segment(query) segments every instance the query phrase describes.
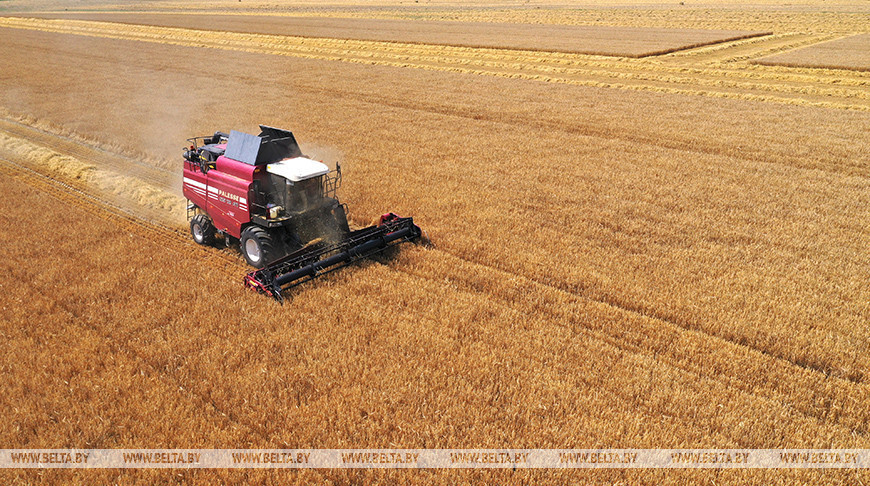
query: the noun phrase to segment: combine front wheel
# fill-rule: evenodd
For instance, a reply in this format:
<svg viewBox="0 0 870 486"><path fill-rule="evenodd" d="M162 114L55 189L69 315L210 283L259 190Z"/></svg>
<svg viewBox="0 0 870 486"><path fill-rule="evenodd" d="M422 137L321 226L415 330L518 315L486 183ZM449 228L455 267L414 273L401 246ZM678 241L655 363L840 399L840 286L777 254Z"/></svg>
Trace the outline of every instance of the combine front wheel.
<svg viewBox="0 0 870 486"><path fill-rule="evenodd" d="M214 242L216 229L208 216L202 214L198 214L191 219L190 226L192 236L195 242L201 245L210 245Z"/></svg>
<svg viewBox="0 0 870 486"><path fill-rule="evenodd" d="M247 262L252 266L256 268L262 268L266 263L274 258L275 254L275 245L270 234L262 228L255 226L251 226L242 232L240 240L241 250Z"/></svg>

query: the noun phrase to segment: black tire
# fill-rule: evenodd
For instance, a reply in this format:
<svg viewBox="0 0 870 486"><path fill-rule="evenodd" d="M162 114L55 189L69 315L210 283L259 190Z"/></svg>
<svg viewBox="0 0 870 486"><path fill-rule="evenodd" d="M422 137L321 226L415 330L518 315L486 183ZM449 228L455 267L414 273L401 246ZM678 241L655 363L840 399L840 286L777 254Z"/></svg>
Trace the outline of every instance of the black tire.
<svg viewBox="0 0 870 486"><path fill-rule="evenodd" d="M261 227L251 226L244 230L241 235L240 242L240 249L247 262L252 266L256 268L261 268L267 263L273 260L277 255L275 242L270 234Z"/></svg>
<svg viewBox="0 0 870 486"><path fill-rule="evenodd" d="M216 229L210 218L206 215L198 214L191 219L190 224L191 233L194 241L201 245L213 245L215 238Z"/></svg>

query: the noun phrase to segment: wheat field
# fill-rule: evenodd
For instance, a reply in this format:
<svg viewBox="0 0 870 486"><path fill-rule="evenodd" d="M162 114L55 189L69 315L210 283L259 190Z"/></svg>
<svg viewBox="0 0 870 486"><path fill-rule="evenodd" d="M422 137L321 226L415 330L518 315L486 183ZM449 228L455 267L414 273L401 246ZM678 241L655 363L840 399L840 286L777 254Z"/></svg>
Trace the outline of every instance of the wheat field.
<svg viewBox="0 0 870 486"><path fill-rule="evenodd" d="M172 27L175 35L181 29L203 28L220 33L229 32L252 34L280 35L279 42L287 36L336 40L373 41L407 44L444 45L459 47L513 49L554 53L572 53L616 56L634 58L662 54L712 44L761 36L770 33L729 30L675 29L570 25L518 24L483 22L468 22L380 19L268 16L163 14L83 14L47 15L65 20L97 21L136 25Z"/></svg>
<svg viewBox="0 0 870 486"><path fill-rule="evenodd" d="M314 38L194 30L175 27L146 26L94 21L8 17L0 19L0 25L13 28L184 46L268 54L299 58L317 59L512 78L563 84L659 92L863 110L870 110L870 93L866 88L870 79L867 73L817 70L809 71L754 65L752 59L806 46L834 38L828 35L784 34L728 42L649 59L635 59L560 53L460 47L439 45L429 46L385 42Z"/></svg>
<svg viewBox="0 0 870 486"><path fill-rule="evenodd" d="M134 26L92 14L75 20L53 13L0 15L0 186L2 191L0 332L3 336L1 441L8 447L159 448L583 448L867 448L870 417L870 285L870 138L870 73L855 70L759 65L756 60L861 32L848 8L756 11L739 5L669 16L670 8L651 9L647 18L627 16L628 8L594 9L444 6L431 10L337 4L332 11L311 6L277 13L287 16L443 21L582 24L595 13L610 27L760 30L772 33L642 58L517 49L508 38L498 47L286 35L273 17L256 32L201 30L162 23L163 14L143 12ZM405 246L390 256L363 263L297 288L283 307L243 289L244 261L234 249L198 247L188 238L180 189L180 150L190 136L232 129L251 132L260 123L292 129L305 152L344 169L342 197L356 226L387 210L416 217L433 246ZM846 470L660 471L448 471L6 470L1 475L7 483L163 483L788 484L863 484L866 473ZM181 16L174 3L149 5ZM253 14L220 2L225 14Z"/></svg>
<svg viewBox="0 0 870 486"><path fill-rule="evenodd" d="M841 69L852 69L862 71L870 71L870 66L866 54L870 48L870 34L857 34L848 36L819 44L813 45L793 51L783 53L760 59L759 64L802 67Z"/></svg>

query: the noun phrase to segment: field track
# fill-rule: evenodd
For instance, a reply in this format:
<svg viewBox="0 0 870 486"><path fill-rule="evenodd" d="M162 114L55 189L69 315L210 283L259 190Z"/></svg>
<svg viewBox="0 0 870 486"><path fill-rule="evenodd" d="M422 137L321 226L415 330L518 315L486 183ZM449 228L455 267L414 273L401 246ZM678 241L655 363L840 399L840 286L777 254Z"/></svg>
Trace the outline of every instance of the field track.
<svg viewBox="0 0 870 486"><path fill-rule="evenodd" d="M833 36L784 34L739 40L646 59L623 59L573 54L377 42L212 31L91 21L0 17L0 27L35 30L78 35L306 58L534 80L556 83L779 103L870 111L870 73L836 70L800 69L753 65L746 61L827 40Z"/></svg>

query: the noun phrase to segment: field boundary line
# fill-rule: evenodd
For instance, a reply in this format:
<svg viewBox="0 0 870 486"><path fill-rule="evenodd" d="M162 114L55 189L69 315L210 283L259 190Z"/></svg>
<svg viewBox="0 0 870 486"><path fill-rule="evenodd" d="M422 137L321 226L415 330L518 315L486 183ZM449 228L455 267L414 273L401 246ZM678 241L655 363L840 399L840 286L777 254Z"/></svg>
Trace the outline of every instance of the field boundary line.
<svg viewBox="0 0 870 486"><path fill-rule="evenodd" d="M172 174L173 170L165 165L167 161L152 156L145 152L140 151L136 152L136 148L127 147L88 136L56 124L45 118L40 118L21 112L12 112L4 106L0 106L0 120L27 130L33 130L37 134L42 134L50 137L62 139L72 144L83 146L96 152L123 159L135 164Z"/></svg>
<svg viewBox="0 0 870 486"><path fill-rule="evenodd" d="M718 61L719 63L726 64L737 62L744 61L754 64L757 59L798 49L829 41L837 37L837 34L808 34L810 37L782 45L756 50L751 56L746 55L730 57Z"/></svg>

